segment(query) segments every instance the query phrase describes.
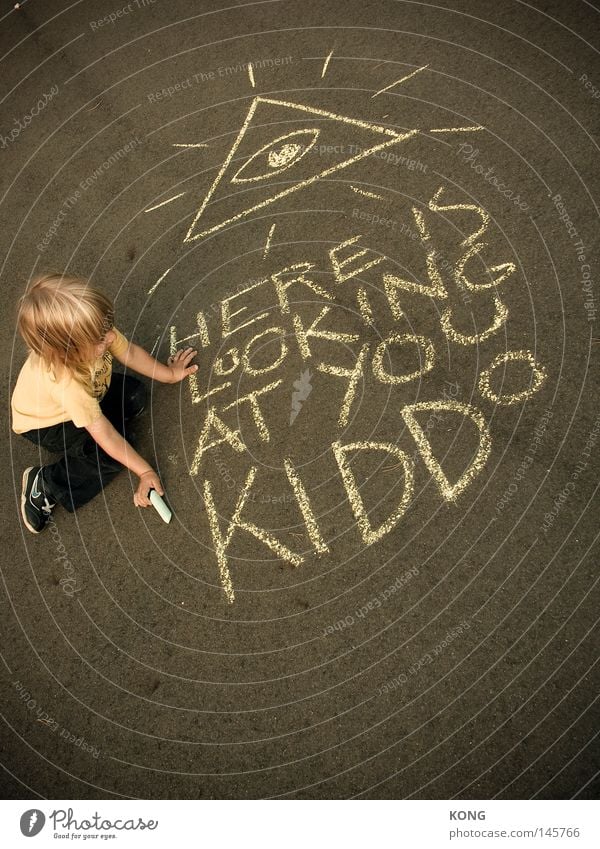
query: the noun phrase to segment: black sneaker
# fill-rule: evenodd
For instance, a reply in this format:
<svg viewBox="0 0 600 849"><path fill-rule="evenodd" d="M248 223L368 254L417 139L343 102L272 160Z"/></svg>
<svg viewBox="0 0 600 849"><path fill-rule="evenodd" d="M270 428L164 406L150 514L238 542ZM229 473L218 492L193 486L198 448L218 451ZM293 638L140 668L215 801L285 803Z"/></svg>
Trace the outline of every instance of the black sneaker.
<svg viewBox="0 0 600 849"><path fill-rule="evenodd" d="M25 526L33 533L37 534L43 531L51 517L51 512L56 503L47 498L44 492L41 476L42 467L30 467L24 471L22 482L21 511Z"/></svg>

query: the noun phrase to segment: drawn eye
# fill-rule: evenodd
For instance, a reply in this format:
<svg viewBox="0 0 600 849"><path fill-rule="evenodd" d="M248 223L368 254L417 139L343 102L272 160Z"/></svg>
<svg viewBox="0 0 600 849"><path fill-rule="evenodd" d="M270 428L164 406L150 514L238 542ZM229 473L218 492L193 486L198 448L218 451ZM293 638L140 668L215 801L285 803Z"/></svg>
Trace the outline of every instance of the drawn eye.
<svg viewBox="0 0 600 849"><path fill-rule="evenodd" d="M248 159L236 173L231 180L232 183L239 183L263 180L281 172L294 165L304 156L308 153L315 144L320 133L320 129L304 129L281 136L265 145ZM244 177L240 176L251 164L254 160L260 157L264 160L264 164L268 166L269 170L254 176Z"/></svg>

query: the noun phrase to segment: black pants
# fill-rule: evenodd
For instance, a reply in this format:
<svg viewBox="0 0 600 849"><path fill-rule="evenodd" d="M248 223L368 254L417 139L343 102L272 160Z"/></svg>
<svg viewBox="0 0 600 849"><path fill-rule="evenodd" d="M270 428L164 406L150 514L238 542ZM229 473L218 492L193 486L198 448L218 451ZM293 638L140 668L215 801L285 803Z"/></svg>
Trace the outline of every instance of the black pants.
<svg viewBox="0 0 600 849"><path fill-rule="evenodd" d="M70 421L45 428L24 432L23 436L40 447L63 456L55 462L43 467L43 485L48 498L59 503L71 513L95 497L124 467L103 451L84 428L78 428ZM113 373L108 391L100 404L103 413L123 436L127 438L126 422L140 413L145 406L146 391L144 385L134 376Z"/></svg>

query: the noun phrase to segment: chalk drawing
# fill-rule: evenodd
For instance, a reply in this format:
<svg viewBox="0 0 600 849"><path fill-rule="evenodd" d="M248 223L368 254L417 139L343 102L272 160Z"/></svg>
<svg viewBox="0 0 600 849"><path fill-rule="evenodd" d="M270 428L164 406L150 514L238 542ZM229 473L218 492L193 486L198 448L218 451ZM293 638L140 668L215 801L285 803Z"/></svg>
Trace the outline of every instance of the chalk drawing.
<svg viewBox="0 0 600 849"><path fill-rule="evenodd" d="M198 211L183 241L188 242L200 239L229 225L273 203L353 164L359 162L374 153L405 141L417 135L417 129L399 133L382 126L343 116L324 110L299 104L268 98L256 97L251 106L235 141ZM286 188L216 224L198 232L197 226L214 194L224 177L235 155L238 150L259 107L272 107L320 119L327 118L334 122L363 129L376 136L383 136L384 140L363 149L358 153ZM322 129L309 129L302 131L306 134L313 133L315 142ZM274 141L279 144L284 137L280 137ZM268 146L264 146L257 153L264 152ZM242 169L238 169L236 175L240 181L239 175ZM304 154L300 151L299 158ZM290 167L291 163L283 167Z"/></svg>
<svg viewBox="0 0 600 849"><path fill-rule="evenodd" d="M268 282L268 278L265 278L226 298L221 301L222 337L224 339L236 332L244 328L265 318L269 314L266 311L232 328L231 325L231 319L249 309L245 306L233 313L230 310L230 302L237 298L241 297L245 294Z"/></svg>
<svg viewBox="0 0 600 849"><path fill-rule="evenodd" d="M230 375L236 370L240 362L240 357L238 349L233 347L224 354L217 357L214 363L214 370L216 375L221 377ZM227 367L226 362L227 358L230 358L231 363Z"/></svg>
<svg viewBox="0 0 600 849"><path fill-rule="evenodd" d="M484 129L484 127L480 125L474 125L470 126L439 128L435 128L430 130L429 132L434 133L441 133L464 132L469 132L480 131Z"/></svg>
<svg viewBox="0 0 600 849"><path fill-rule="evenodd" d="M359 287L357 294L357 301L362 319L365 324L374 328L375 324L373 311L365 287Z"/></svg>
<svg viewBox="0 0 600 849"><path fill-rule="evenodd" d="M411 505L415 484L415 458L424 463L444 501L455 502L484 470L492 451L491 429L477 406L446 399L406 404L401 388L434 372L438 355L433 340L417 332L376 331L376 315L369 296L382 290L394 320L412 324L413 294L430 300L418 302L417 311L429 307L448 343L464 346L480 345L498 333L508 320L509 309L494 290L517 273L515 263L508 261L488 266L483 256L494 249L490 235L491 215L475 202L447 202L452 193L442 184L421 207L412 200L411 213L426 262L420 272L390 273L378 267L389 259L366 245L361 234L333 242L318 234L332 274L322 279L323 267L310 260L292 262L220 300L212 309L217 327L210 327L204 312L196 313L196 332L178 341L175 326L169 328L172 355L180 344L197 338L204 350L216 339L227 340L207 372L219 380L201 392L197 373L188 377L192 405L207 402L189 473L196 476L214 450L226 445L237 455L252 455L251 439L271 443L272 428L280 425L282 376L291 350L304 364L300 379L294 382L290 426L295 420L312 389L307 361L313 359L315 371L343 381L336 428L360 427L359 386L366 392L371 370L376 383L395 388L402 438L412 445L413 458L396 444L366 440L342 444L336 436L329 445L364 546L376 543L395 528ZM372 155L426 134L482 132L483 125L397 130L311 106L256 95L183 239L188 244L219 232L300 191L341 172ZM204 471L201 490L218 565L220 584L229 603L235 599L228 552L235 534L243 530L271 550L278 559L297 567L305 562L304 554L292 550L267 529L251 522L245 515L259 469L251 463L229 519L216 504L215 485ZM477 387L482 397L493 405L510 406L529 400L547 381L547 371L528 350L483 354L488 365L478 376ZM403 483L402 496L385 520L374 525L352 467L355 455L368 457L383 453L392 459ZM475 431L477 442L456 480L449 480L445 463L422 420L440 412L460 422L460 435ZM307 530L293 536L309 541L313 556L330 552L306 486L287 451L280 462ZM492 292L494 315L480 331L476 326L467 333L458 330L455 323L465 320L453 302L457 285L464 303L470 301L465 292ZM339 130L363 144L342 147L335 163L325 167L308 154ZM461 228L452 262L442 264L435 243L436 226L447 221ZM351 328L361 327L362 334L341 330L334 310L342 284L357 294ZM511 392L501 392L506 367L529 367L529 379ZM352 367L340 366L333 355L321 352L322 342L340 344L352 358ZM429 67L425 64L372 94L372 99L395 88ZM302 127L264 142L269 126L286 123ZM387 201L384 196L347 182L353 192L370 200ZM261 259L269 259L276 224L270 224ZM149 212L176 201L184 192L145 210ZM169 274L171 267L147 291L151 296ZM243 394L233 400L234 384L244 380ZM230 213L236 196L252 198ZM334 49L324 60L320 79L325 78ZM263 295L268 295L270 307L257 307ZM205 144L180 144L176 148L204 148ZM375 273L382 285L368 288ZM398 351L397 365L391 366L391 351ZM255 88L252 66L247 66L250 83ZM453 441L464 452L465 439ZM447 281L440 269L449 268ZM255 387L263 378L271 383ZM361 278L370 271L368 284ZM349 157L343 151L359 151Z"/></svg>

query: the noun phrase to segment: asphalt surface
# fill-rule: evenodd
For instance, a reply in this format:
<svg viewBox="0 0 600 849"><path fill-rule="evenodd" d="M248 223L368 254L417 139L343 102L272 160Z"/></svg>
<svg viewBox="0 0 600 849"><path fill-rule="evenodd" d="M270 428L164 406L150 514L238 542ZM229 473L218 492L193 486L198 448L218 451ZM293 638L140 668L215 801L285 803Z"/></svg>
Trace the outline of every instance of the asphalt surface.
<svg viewBox="0 0 600 849"><path fill-rule="evenodd" d="M30 2L16 10L2 2L1 122L3 359L2 612L2 781L5 798L591 798L597 795L598 517L598 134L600 113L599 6L586 2L332 2L281 0L234 5L205 2ZM14 330L15 305L32 274L49 268L81 274L115 298L118 328L165 360L173 330L177 341L198 333L197 313L207 320L195 401L190 386L153 386L148 410L136 426L137 445L160 472L175 519L167 527L153 510L135 510L127 472L75 516L56 509L54 526L35 538L20 525L21 471L37 459L30 443L10 433L9 395L26 353ZM224 536L251 468L256 469L242 517L219 564L210 521L210 495ZM374 529L406 501L405 511L379 540L363 535L352 509L352 474ZM225 425L206 439L230 439L196 455L210 403ZM314 524L306 522L283 464L289 459L311 505ZM331 447L361 442L344 480ZM304 350L300 333L329 305L319 327L348 337L310 337ZM476 291L457 284L455 269L470 245L485 244L464 265ZM342 403L360 353L365 362L345 421ZM312 263L300 283L270 276L298 263ZM433 295L414 286L431 286L431 245L436 248L441 286ZM488 392L480 377L507 351L529 352L492 369ZM233 357L267 327L282 328L254 341L239 365ZM445 494L471 468L471 475L453 502ZM434 404L413 412L423 432L420 445L407 405ZM278 384L252 402L237 400L272 383ZM358 289L366 291L372 314L360 311ZM387 443L394 451L365 450L364 442ZM376 352L383 372L408 380L383 383ZM393 332L411 338L382 345Z"/></svg>

